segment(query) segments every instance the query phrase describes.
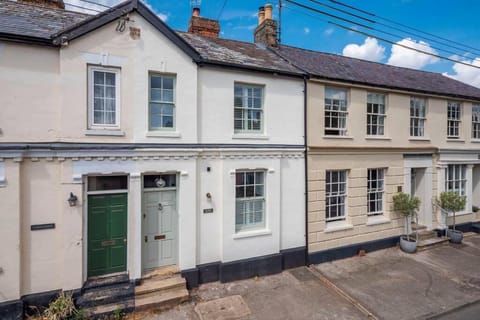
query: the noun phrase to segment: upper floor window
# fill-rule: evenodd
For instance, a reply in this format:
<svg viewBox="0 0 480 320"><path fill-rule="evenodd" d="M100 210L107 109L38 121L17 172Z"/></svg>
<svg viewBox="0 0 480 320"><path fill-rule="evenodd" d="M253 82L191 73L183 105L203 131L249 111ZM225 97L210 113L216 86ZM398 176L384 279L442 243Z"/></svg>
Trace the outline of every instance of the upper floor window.
<svg viewBox="0 0 480 320"><path fill-rule="evenodd" d="M457 193L460 195L466 195L466 165L450 165L446 168L445 179L445 191L452 191Z"/></svg>
<svg viewBox="0 0 480 320"><path fill-rule="evenodd" d="M241 170L236 172L235 199L236 197L236 232L248 229L260 228L265 226L265 171L261 170Z"/></svg>
<svg viewBox="0 0 480 320"><path fill-rule="evenodd" d="M384 169L368 169L367 192L367 199L368 203L367 210L368 215L383 215L383 206L384 184Z"/></svg>
<svg viewBox="0 0 480 320"><path fill-rule="evenodd" d="M325 87L325 135L334 135L343 136L347 135L347 129L346 125L347 115L347 89Z"/></svg>
<svg viewBox="0 0 480 320"><path fill-rule="evenodd" d="M447 125L447 137L455 139L459 138L459 132L461 121L461 106L459 102L453 102L449 101L448 104L448 109L447 114L448 118Z"/></svg>
<svg viewBox="0 0 480 320"><path fill-rule="evenodd" d="M235 132L262 132L263 128L263 87L259 86L235 83L234 88L234 128Z"/></svg>
<svg viewBox="0 0 480 320"><path fill-rule="evenodd" d="M170 75L150 74L149 84L149 130L174 129L175 125L175 77Z"/></svg>
<svg viewBox="0 0 480 320"><path fill-rule="evenodd" d="M410 97L410 136L415 137L423 137L425 132L424 131L424 126L426 118L426 99L418 97Z"/></svg>
<svg viewBox="0 0 480 320"><path fill-rule="evenodd" d="M343 170L339 171L326 171L326 221L329 222L330 221L345 220L346 212L347 187L346 185L347 171Z"/></svg>
<svg viewBox="0 0 480 320"><path fill-rule="evenodd" d="M385 95L380 93L367 93L367 135L384 135L385 109Z"/></svg>
<svg viewBox="0 0 480 320"><path fill-rule="evenodd" d="M480 105L473 105L472 110L472 138L476 139L480 139Z"/></svg>
<svg viewBox="0 0 480 320"><path fill-rule="evenodd" d="M119 128L120 110L120 69L106 68L94 66L90 66L88 69L88 120L89 128Z"/></svg>

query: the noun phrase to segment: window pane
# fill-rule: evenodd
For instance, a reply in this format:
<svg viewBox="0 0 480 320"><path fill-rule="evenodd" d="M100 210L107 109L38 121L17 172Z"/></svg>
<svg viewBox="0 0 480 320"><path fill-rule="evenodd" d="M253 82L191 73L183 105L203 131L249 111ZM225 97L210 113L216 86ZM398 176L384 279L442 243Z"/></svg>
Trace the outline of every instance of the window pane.
<svg viewBox="0 0 480 320"><path fill-rule="evenodd" d="M104 84L104 73L99 71L93 71L94 79L94 84Z"/></svg>

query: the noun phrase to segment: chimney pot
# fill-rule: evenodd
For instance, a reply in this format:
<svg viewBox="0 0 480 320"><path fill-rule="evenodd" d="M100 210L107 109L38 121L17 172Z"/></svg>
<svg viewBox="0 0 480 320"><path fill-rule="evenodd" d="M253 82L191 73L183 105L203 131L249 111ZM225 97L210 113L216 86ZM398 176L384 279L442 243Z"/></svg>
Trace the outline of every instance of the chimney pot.
<svg viewBox="0 0 480 320"><path fill-rule="evenodd" d="M258 25L262 24L265 19L265 9L262 5L262 7L259 7L258 18Z"/></svg>
<svg viewBox="0 0 480 320"><path fill-rule="evenodd" d="M266 4L265 7L265 19L268 20L272 20L272 5L270 4Z"/></svg>
<svg viewBox="0 0 480 320"><path fill-rule="evenodd" d="M200 8L196 7L194 8L193 9L192 16L199 17L200 15Z"/></svg>

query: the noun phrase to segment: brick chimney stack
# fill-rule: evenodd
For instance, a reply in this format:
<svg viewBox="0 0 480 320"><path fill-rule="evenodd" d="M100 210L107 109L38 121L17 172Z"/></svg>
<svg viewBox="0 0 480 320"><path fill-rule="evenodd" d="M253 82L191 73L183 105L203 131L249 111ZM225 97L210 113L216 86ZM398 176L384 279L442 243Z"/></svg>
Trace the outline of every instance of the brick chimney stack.
<svg viewBox="0 0 480 320"><path fill-rule="evenodd" d="M196 34L212 38L218 38L220 30L220 26L218 20L208 19L200 16L200 8L194 8L192 14L189 24L188 31L189 33Z"/></svg>
<svg viewBox="0 0 480 320"><path fill-rule="evenodd" d="M260 7L258 15L259 20L259 24L254 32L254 43L262 43L270 47L278 47L277 36L277 24L276 20L273 20L272 9L272 4L266 4L265 7Z"/></svg>
<svg viewBox="0 0 480 320"><path fill-rule="evenodd" d="M17 0L18 3L35 5L54 9L65 9L65 5L63 1L64 0Z"/></svg>

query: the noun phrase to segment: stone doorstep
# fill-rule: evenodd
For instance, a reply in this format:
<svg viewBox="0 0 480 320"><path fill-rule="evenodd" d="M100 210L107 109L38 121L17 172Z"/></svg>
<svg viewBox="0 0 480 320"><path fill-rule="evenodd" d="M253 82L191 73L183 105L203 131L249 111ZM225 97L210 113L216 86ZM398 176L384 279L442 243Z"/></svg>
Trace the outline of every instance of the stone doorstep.
<svg viewBox="0 0 480 320"><path fill-rule="evenodd" d="M135 287L135 295L138 296L154 292L163 291L171 289L182 288L186 288L186 280L178 275L170 278L161 279L153 278L146 280L142 281L141 285Z"/></svg>
<svg viewBox="0 0 480 320"><path fill-rule="evenodd" d="M117 312L128 313L134 311L134 302L133 297L132 299L126 300L121 302L108 304L80 309L83 311L82 315L88 319L96 319L108 317L113 315Z"/></svg>
<svg viewBox="0 0 480 320"><path fill-rule="evenodd" d="M164 310L172 308L181 303L189 300L189 291L185 288L173 288L165 291L153 292L135 297L135 310L138 311L149 309Z"/></svg>
<svg viewBox="0 0 480 320"><path fill-rule="evenodd" d="M418 236L420 241L435 238L437 238L437 233L435 231L431 231L423 230L418 232ZM415 236L414 233L413 236Z"/></svg>
<svg viewBox="0 0 480 320"><path fill-rule="evenodd" d="M142 281L155 278L158 279L162 279L169 278L173 276L181 274L180 273L180 271L177 266L173 265L174 266L159 267L161 268L154 269L144 273L142 276Z"/></svg>
<svg viewBox="0 0 480 320"><path fill-rule="evenodd" d="M422 225L418 225L415 223L411 223L411 227L413 231L426 230L427 228L427 227Z"/></svg>
<svg viewBox="0 0 480 320"><path fill-rule="evenodd" d="M90 289L77 298L76 303L79 307L91 307L97 305L104 304L108 304L114 301L118 301L123 298L128 298L133 291L132 285L128 283L126 284L120 284L114 287L100 287L96 289Z"/></svg>
<svg viewBox="0 0 480 320"><path fill-rule="evenodd" d="M423 240L420 240L417 246L417 251L421 251L433 248L443 244L449 241L449 238L445 237L434 237L436 238L431 238Z"/></svg>

